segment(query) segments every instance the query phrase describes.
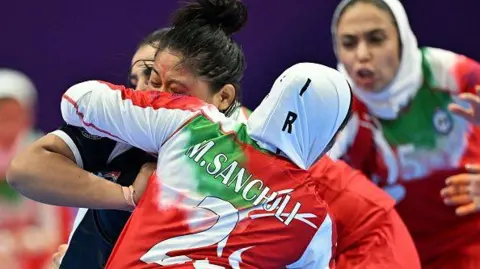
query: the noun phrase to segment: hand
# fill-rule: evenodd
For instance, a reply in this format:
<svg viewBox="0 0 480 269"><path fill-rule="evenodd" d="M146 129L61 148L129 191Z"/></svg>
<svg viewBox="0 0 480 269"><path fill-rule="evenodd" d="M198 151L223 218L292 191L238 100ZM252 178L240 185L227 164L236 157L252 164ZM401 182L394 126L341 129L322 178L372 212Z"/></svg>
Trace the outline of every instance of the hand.
<svg viewBox="0 0 480 269"><path fill-rule="evenodd" d="M469 165L466 167L468 173L461 174L449 177L446 181L446 187L441 190L441 195L444 199L444 204L449 205L457 206L456 211L455 211L457 215L462 216L474 213L480 211L480 165Z"/></svg>
<svg viewBox="0 0 480 269"><path fill-rule="evenodd" d="M52 255L52 269L58 269L60 268L61 260L65 254L68 248L68 244L63 244L59 246L57 252Z"/></svg>
<svg viewBox="0 0 480 269"><path fill-rule="evenodd" d="M149 179L155 171L156 169L156 163L145 163L141 168L133 184L133 185L135 192L134 198L135 204L138 204L146 188Z"/></svg>
<svg viewBox="0 0 480 269"><path fill-rule="evenodd" d="M457 104L450 104L448 107L451 112L459 116L476 125L480 125L480 84L475 87L476 94L470 93L463 93L459 95L460 99L468 102L471 106L471 108L465 108Z"/></svg>

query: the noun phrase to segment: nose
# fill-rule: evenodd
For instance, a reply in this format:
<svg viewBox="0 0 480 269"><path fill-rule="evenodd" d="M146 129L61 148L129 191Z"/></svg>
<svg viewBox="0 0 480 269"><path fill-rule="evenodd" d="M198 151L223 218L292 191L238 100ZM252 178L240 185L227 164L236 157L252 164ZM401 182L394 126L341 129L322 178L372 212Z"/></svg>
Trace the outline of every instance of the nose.
<svg viewBox="0 0 480 269"><path fill-rule="evenodd" d="M142 91L144 91L149 89L149 84L148 86L149 82L148 84L149 81L143 78L140 78L137 83L135 90Z"/></svg>
<svg viewBox="0 0 480 269"><path fill-rule="evenodd" d="M357 47L356 49L356 53L357 59L361 62L368 62L371 58L371 53L369 48L366 42L360 42Z"/></svg>

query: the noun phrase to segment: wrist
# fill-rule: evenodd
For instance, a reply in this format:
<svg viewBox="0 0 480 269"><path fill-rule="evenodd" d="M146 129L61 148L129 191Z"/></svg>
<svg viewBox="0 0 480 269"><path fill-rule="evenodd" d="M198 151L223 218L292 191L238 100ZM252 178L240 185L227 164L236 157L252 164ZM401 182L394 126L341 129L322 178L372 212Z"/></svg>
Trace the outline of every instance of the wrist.
<svg viewBox="0 0 480 269"><path fill-rule="evenodd" d="M135 197L135 190L132 185L131 185L127 187L123 186L121 187L127 210L132 211L134 210L136 206Z"/></svg>

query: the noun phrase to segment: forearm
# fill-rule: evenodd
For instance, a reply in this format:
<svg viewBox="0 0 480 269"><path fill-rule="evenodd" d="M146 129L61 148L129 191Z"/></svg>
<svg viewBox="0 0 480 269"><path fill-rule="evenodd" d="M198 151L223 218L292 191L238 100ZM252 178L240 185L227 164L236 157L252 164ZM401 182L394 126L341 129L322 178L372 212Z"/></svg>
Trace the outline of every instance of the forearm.
<svg viewBox="0 0 480 269"><path fill-rule="evenodd" d="M27 197L36 201L49 204L73 207L80 207L100 209L126 209L127 205L123 195L121 186L117 184L101 178L78 167L71 159L58 153L50 151L40 147L31 147L14 159L7 173L7 180L12 187Z"/></svg>

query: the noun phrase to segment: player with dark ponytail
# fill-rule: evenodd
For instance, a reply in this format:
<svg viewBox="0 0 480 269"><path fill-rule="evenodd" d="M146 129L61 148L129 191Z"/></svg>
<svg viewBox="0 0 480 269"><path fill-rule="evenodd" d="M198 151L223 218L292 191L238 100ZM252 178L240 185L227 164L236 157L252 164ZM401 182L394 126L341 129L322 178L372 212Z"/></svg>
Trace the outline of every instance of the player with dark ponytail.
<svg viewBox="0 0 480 269"><path fill-rule="evenodd" d="M269 94L244 123L227 118L219 112L228 110L238 91L245 63L241 49L230 36L245 24L247 17L246 8L240 0L212 0L190 3L175 14L172 29L162 38L152 69L149 86L158 90L142 92L100 81L86 81L70 87L63 96L61 107L63 119L69 124L85 128L93 134L123 142L158 156L156 170L147 178L138 178L128 187L103 184L90 188L95 199L89 206L117 209L135 209L118 240L106 266L114 269L133 268L331 268L336 241L333 222L326 204L318 194L309 168L327 152L342 124L348 117L352 98L349 86L344 76L335 70L318 64L301 63L288 68L275 82ZM321 107L322 113L313 113Z"/></svg>

